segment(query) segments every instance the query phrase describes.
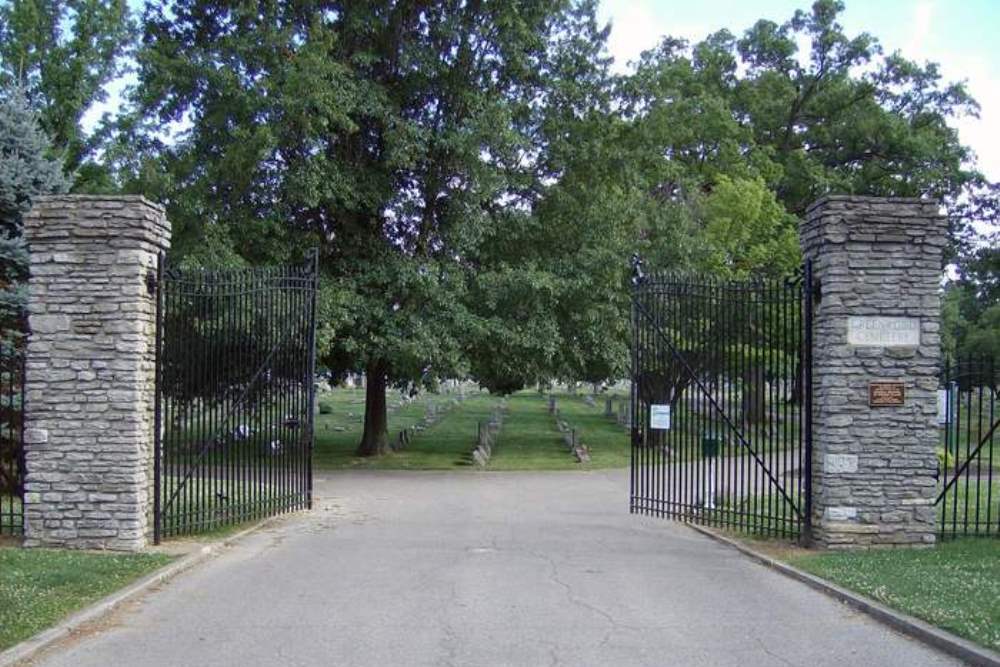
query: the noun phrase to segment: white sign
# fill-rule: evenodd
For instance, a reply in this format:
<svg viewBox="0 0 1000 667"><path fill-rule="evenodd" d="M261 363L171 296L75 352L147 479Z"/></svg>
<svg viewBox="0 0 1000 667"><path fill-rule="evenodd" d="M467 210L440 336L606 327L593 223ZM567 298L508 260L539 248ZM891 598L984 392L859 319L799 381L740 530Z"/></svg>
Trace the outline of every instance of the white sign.
<svg viewBox="0 0 1000 667"><path fill-rule="evenodd" d="M920 345L920 318L894 317L877 317L853 316L848 318L847 341L849 345L862 346L889 347L914 347Z"/></svg>
<svg viewBox="0 0 1000 667"><path fill-rule="evenodd" d="M938 399L938 425L944 425L949 424L952 422L950 412L954 413L955 409L949 400L950 389L939 389L937 397Z"/></svg>
<svg viewBox="0 0 1000 667"><path fill-rule="evenodd" d="M670 405L664 405L654 404L650 406L650 429L669 430L670 428L671 414Z"/></svg>

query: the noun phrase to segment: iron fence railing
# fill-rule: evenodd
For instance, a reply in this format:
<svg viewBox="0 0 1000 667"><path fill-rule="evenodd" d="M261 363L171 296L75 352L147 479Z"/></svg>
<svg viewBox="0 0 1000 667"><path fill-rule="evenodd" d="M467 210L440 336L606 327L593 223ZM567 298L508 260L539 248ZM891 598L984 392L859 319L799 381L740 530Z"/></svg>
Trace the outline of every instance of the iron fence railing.
<svg viewBox="0 0 1000 667"><path fill-rule="evenodd" d="M22 535L24 526L23 501L25 470L23 438L24 434L24 408L25 358L23 350L11 346L6 343L0 343L0 535Z"/></svg>

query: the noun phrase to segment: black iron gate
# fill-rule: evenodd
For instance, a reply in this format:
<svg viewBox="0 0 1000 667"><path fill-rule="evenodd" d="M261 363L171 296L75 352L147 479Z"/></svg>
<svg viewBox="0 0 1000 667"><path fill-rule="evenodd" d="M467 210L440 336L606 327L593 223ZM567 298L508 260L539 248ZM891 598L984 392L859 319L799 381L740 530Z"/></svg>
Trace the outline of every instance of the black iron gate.
<svg viewBox="0 0 1000 667"><path fill-rule="evenodd" d="M154 533L156 543L164 536L198 532L310 506L312 491L311 459L314 421L315 305L317 282L316 254L304 265L216 271L169 268L162 256L158 268Z"/></svg>
<svg viewBox="0 0 1000 667"><path fill-rule="evenodd" d="M739 282L666 275L643 276L640 265L636 267L633 303L631 470L631 511L762 534L793 537L808 536L811 512L811 321L813 297L811 267L807 264L795 279Z"/></svg>
<svg viewBox="0 0 1000 667"><path fill-rule="evenodd" d="M942 385L939 391L939 410L940 446L938 450L940 487L936 502L939 529L942 539L957 537L1000 537L1000 447L994 446L1000 443L1000 368L995 359L969 357L945 362L942 375Z"/></svg>

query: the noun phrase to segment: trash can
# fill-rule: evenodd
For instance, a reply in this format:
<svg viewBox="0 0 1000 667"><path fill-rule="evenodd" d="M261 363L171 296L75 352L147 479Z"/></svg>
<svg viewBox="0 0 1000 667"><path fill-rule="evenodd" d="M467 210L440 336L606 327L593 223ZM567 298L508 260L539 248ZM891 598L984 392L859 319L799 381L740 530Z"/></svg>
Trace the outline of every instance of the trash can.
<svg viewBox="0 0 1000 667"><path fill-rule="evenodd" d="M714 458L718 456L720 444L720 438L707 435L702 437L702 449L704 458Z"/></svg>

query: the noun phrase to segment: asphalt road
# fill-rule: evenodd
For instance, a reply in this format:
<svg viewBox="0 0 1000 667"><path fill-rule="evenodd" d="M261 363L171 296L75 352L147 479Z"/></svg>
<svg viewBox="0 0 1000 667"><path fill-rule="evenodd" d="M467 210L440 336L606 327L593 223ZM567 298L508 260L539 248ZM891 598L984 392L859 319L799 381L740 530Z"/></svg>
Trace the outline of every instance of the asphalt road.
<svg viewBox="0 0 1000 667"><path fill-rule="evenodd" d="M679 524L628 515L625 472L587 473L432 473L348 472L319 477L317 511L292 516L254 534L117 613L105 627L85 633L49 654L40 664L80 667L118 665L327 665L331 666L478 665L662 666L673 665L838 665L951 665L959 663L902 636L808 588L771 571Z"/></svg>

